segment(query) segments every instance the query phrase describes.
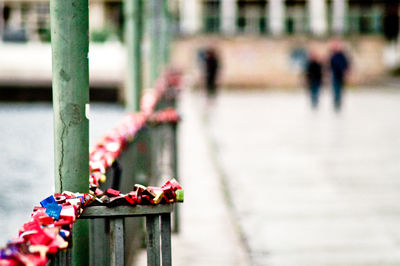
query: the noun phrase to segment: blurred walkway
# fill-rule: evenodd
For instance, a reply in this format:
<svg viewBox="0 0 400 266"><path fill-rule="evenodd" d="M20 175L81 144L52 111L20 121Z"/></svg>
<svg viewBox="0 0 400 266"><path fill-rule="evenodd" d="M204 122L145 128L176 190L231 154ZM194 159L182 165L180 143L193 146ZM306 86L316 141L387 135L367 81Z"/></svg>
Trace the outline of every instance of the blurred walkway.
<svg viewBox="0 0 400 266"><path fill-rule="evenodd" d="M297 266L323 265L362 266L400 265L400 126L399 122L400 104L400 93L392 91L353 91L347 95L342 114L333 112L330 95L324 95L320 108L315 113L310 110L306 97L297 93L226 93L221 95L217 107L209 118L210 134L227 178L237 218L250 250L252 265Z"/></svg>

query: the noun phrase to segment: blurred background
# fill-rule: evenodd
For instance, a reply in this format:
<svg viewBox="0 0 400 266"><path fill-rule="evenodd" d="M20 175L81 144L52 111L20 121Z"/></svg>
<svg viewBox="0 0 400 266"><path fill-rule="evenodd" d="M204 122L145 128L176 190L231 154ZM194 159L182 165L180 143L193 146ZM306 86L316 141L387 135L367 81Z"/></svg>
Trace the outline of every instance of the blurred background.
<svg viewBox="0 0 400 266"><path fill-rule="evenodd" d="M183 232L173 240L178 265L400 265L400 122L400 56L399 29L400 0L168 0L172 26L171 66L183 71L185 83L180 109L184 117L180 137L180 171L188 199L183 208ZM12 237L31 212L32 207L53 191L53 128L51 100L51 56L49 2L45 0L0 0L0 152L1 181L0 192L0 244ZM126 54L124 39L124 2L120 0L90 0L90 47L89 54L91 114L90 137L92 142L113 126L124 115ZM343 109L336 113L332 106L330 67L331 41L340 39L350 65L346 78ZM316 52L322 65L323 77L319 109L311 109L305 82L305 73L310 49ZM204 104L204 73L202 52L210 46L217 52L220 67L216 83L219 88L213 104ZM204 200L202 178L212 192L216 200ZM142 48L145 58L150 49L150 38L145 35ZM237 260L239 246L247 263ZM234 225L226 230L227 219ZM223 234L238 236L235 241ZM146 75L149 62L144 61ZM195 207L209 215L202 215ZM229 214L220 215L227 208Z"/></svg>
<svg viewBox="0 0 400 266"><path fill-rule="evenodd" d="M327 53L327 43L331 36L342 36L352 57L352 70L349 82L354 85L364 85L379 81L383 78L399 72L398 18L399 3L395 0L384 1L374 0L312 0L308 1L294 0L219 0L170 0L169 4L172 17L174 34L178 36L174 44L172 63L188 71L197 71L196 51L211 43L218 47L222 61L221 85L225 87L292 88L298 86L308 47L314 46L323 53ZM0 78L3 96L13 92L10 87L18 87L42 89L50 86L50 34L49 5L48 1L11 1L1 1L0 26L2 41L0 52L1 63ZM106 98L116 99L124 94L118 92L123 86L124 68L123 29L124 21L122 1L114 0L92 0L90 4L90 37L92 44L90 50L90 71L91 85L93 89L103 89L101 95L108 93ZM144 50L148 50L148 42L145 41Z"/></svg>

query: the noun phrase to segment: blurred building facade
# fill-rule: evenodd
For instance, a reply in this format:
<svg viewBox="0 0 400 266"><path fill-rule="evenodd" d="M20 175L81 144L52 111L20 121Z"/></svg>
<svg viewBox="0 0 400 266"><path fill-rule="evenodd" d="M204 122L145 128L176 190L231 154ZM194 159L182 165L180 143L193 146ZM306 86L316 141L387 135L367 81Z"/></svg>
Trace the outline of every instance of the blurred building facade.
<svg viewBox="0 0 400 266"><path fill-rule="evenodd" d="M338 37L343 39L352 61L352 69L349 81L354 84L373 82L380 78L399 63L399 46L397 42L399 23L399 0L233 0L185 0L180 2L180 30L183 37L177 44L176 64L195 70L196 59L192 55L207 45L212 45L219 49L223 63L221 83L226 86L289 87L299 86L302 81L302 66L310 46L317 50L325 58L329 58L328 43L330 39Z"/></svg>
<svg viewBox="0 0 400 266"><path fill-rule="evenodd" d="M222 62L222 74L220 82L227 86L288 87L298 86L301 81L302 67L309 47L317 48L323 56L328 57L328 41L335 36L340 36L345 42L352 59L351 83L358 83L377 80L390 69L397 66L400 58L397 37L399 25L399 0L181 0L169 0L174 32L180 36L173 47L173 64L198 74L198 54L201 49L211 44L218 49ZM44 43L50 42L49 0L0 0L0 29L3 42ZM90 37L92 42L123 42L123 0L90 0L89 10L90 20Z"/></svg>
<svg viewBox="0 0 400 266"><path fill-rule="evenodd" d="M4 0L0 2L1 13L0 11L0 28L3 42L37 42L50 42L50 27L49 0ZM90 36L93 41L103 41L109 38L121 40L122 30L122 5L121 0L91 0L89 5L90 29Z"/></svg>
<svg viewBox="0 0 400 266"><path fill-rule="evenodd" d="M194 34L200 32L210 33L239 34L278 35L311 34L315 36L323 36L327 34L368 34L383 33L383 19L387 11L389 1L363 0L183 0L181 4L181 31L186 34Z"/></svg>

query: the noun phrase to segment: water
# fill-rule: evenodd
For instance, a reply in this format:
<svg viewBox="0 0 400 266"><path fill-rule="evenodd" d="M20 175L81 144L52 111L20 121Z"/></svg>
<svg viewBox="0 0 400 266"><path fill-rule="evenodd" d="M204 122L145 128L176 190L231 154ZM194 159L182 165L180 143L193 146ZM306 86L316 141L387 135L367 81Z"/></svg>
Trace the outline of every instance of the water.
<svg viewBox="0 0 400 266"><path fill-rule="evenodd" d="M1 170L0 177L0 246L4 245L8 239L17 236L19 228L29 219L33 206L38 206L40 201L54 192L54 185L53 114L51 103L39 103L35 104L25 103L1 103L0 108L0 122L1 126L0 135L0 166ZM102 135L122 118L124 113L123 107L116 104L91 104L90 121L90 137L91 143Z"/></svg>

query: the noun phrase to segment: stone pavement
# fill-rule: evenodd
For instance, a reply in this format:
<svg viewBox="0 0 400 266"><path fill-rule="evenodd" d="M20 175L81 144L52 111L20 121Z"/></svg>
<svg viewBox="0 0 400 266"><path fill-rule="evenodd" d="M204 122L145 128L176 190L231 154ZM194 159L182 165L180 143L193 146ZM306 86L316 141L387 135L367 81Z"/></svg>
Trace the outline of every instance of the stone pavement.
<svg viewBox="0 0 400 266"><path fill-rule="evenodd" d="M348 93L342 113L333 112L330 95L324 94L319 110L311 111L305 96L300 93L266 92L245 93L241 92L222 94L210 118L210 134L229 185L236 216L250 252L251 265L303 266L318 265L352 266L359 265L400 265L400 128L399 124L400 102L400 91L379 90L355 90Z"/></svg>

